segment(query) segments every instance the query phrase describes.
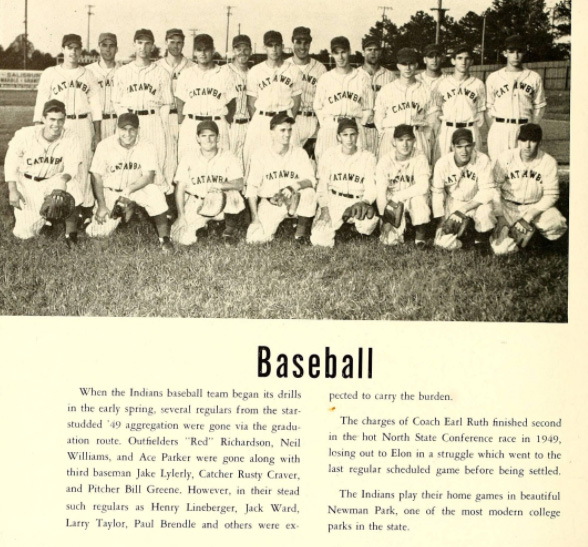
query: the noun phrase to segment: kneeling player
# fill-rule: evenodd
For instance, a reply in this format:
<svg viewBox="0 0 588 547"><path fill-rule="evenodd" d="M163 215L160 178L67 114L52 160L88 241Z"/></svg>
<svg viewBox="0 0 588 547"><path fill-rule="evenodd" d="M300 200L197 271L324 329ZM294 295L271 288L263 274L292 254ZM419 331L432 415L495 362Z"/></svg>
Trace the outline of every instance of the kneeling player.
<svg viewBox="0 0 588 547"><path fill-rule="evenodd" d="M234 241L237 234L238 214L246 208L240 192L243 187L243 175L241 163L231 151L219 149L219 126L213 121L207 120L199 123L196 132L199 149L182 157L176 174L176 201L178 212L178 218L172 227L172 239L182 245L190 245L196 242L198 238L197 231L206 227L211 220L225 220L225 227L222 237L229 242Z"/></svg>
<svg viewBox="0 0 588 547"><path fill-rule="evenodd" d="M97 202L97 207L91 224L87 227L86 232L90 237L108 237L114 232L122 219L112 212L124 207L131 207L135 204L144 207L156 226L162 251L169 252L172 248L169 236L169 226L166 214L168 209L164 192L161 187L154 183L155 175L158 168L156 151L151 143L138 139L139 119L135 113L125 113L118 117L116 134L99 143L91 165L91 171L94 176L94 186Z"/></svg>
<svg viewBox="0 0 588 547"><path fill-rule="evenodd" d="M82 201L83 196L76 177L82 160L82 155L76 140L64 128L66 116L65 105L59 101L54 99L45 103L42 112L42 125L23 128L16 132L9 144L5 160L5 179L8 185L10 206L14 207L15 223L13 234L19 239L28 239L39 235L47 220L41 215L41 208L46 197L56 190L64 190L74 197L77 210ZM73 211L65 220L66 241L70 247L77 242L77 212Z"/></svg>
<svg viewBox="0 0 588 547"><path fill-rule="evenodd" d="M312 229L311 238L312 245L334 247L335 233L345 222L353 223L358 233L371 236L379 221L373 206L376 197L375 174L375 157L370 151L358 149L357 144L359 133L356 119L345 118L339 121L337 138L339 145L331 148L324 153L319 170L319 182L317 188L317 195L320 211Z"/></svg>
<svg viewBox="0 0 588 547"><path fill-rule="evenodd" d="M476 150L472 130L461 128L455 131L452 136L452 152L441 157L435 166L432 189L433 216L438 219L438 227L434 245L451 250L462 247L462 237L466 232L471 219L475 221L476 238L477 242L487 241L487 237L495 224L495 218L492 212L492 202L496 192L491 163L486 155Z"/></svg>
<svg viewBox="0 0 588 547"><path fill-rule="evenodd" d="M316 210L316 195L315 188L316 182L311 162L304 149L290 144L294 119L285 113L278 113L270 120L270 128L272 144L270 149L258 149L252 154L247 185L246 196L250 205L252 221L247 232L247 243L262 243L271 241L282 221L289 216L297 216L297 226L294 238L301 243L309 242L310 229Z"/></svg>
<svg viewBox="0 0 588 547"><path fill-rule="evenodd" d="M518 138L518 148L506 151L499 155L494 168L494 174L500 197L499 202L496 207L497 225L494 233L490 239L491 246L495 254L508 254L526 246L536 230L548 240L553 241L558 239L567 232L567 221L555 206L559 197L559 185L556 160L539 148L542 137L541 127L533 123L521 126Z"/></svg>
<svg viewBox="0 0 588 547"><path fill-rule="evenodd" d="M415 149L415 135L412 126L402 124L395 127L393 135L393 149L382 157L378 163L376 171L377 203L382 219L380 241L386 245L396 245L404 242L404 234L406 227L405 215L408 214L415 229L415 244L419 247L425 247L426 225L430 222L431 212L428 202L430 179L430 169L427 158L424 154Z"/></svg>

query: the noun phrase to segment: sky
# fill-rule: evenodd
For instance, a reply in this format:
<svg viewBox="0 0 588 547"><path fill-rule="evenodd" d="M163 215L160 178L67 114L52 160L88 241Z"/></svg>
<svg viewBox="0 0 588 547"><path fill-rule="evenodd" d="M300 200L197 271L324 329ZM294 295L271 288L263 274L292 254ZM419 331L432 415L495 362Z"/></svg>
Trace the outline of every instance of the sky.
<svg viewBox="0 0 588 547"><path fill-rule="evenodd" d="M36 49L55 55L61 51L61 39L64 34L73 33L81 35L85 46L87 41L88 3L93 5L90 21L90 40L92 48L96 48L99 32L109 31L118 34L119 58L128 57L133 51L132 45L134 32L139 28L148 28L154 32L156 45L164 49L165 31L170 28L181 28L187 36L184 54L190 56L192 51L191 29L197 29L197 33L205 32L213 36L217 51L224 55L226 38L227 4L233 6L230 20L229 39L237 33L239 23L242 33L250 35L256 52L263 52L263 33L268 30L282 31L285 44L290 45L293 27L310 26L313 37L312 52L327 49L333 36L344 35L350 38L352 49L361 50L361 39L382 15L381 6L390 6L386 15L400 27L419 9L436 16L429 8L437 5L437 0L317 0L227 0L223 3L216 0L172 0L160 3L150 0L28 0L28 35ZM0 45L7 48L17 35L24 32L24 12L25 0L0 0ZM492 5L492 0L443 0L443 7L449 9L448 14L458 20L469 11L480 13ZM557 0L547 0L548 7L554 5Z"/></svg>

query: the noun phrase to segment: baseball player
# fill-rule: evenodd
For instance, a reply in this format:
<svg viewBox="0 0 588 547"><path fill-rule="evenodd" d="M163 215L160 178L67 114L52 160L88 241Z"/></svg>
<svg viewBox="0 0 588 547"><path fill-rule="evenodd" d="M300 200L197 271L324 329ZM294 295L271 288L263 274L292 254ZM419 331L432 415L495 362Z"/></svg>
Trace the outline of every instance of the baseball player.
<svg viewBox="0 0 588 547"><path fill-rule="evenodd" d="M264 34L264 45L267 55L267 60L253 67L248 73L246 91L248 98L248 107L251 120L244 147L245 166L247 170L253 151L259 148L270 148L272 141L270 130L270 120L278 113L287 113L295 118L300 108L302 91L301 86L300 72L293 67L291 63L285 63L283 56L283 39L281 33L274 31L269 31ZM292 137L292 144L298 144L299 140L295 126Z"/></svg>
<svg viewBox="0 0 588 547"><path fill-rule="evenodd" d="M123 66L115 72L112 99L119 117L126 112L136 113L141 118L140 126L141 138L150 140L155 145L157 164L155 182L167 193L174 192L170 181L166 179L164 171L167 148L167 129L170 108L173 103L172 89L170 76L160 65L151 62L151 56L154 46L154 36L150 29L140 29L135 32L134 39L134 44L136 56L135 60Z"/></svg>
<svg viewBox="0 0 588 547"><path fill-rule="evenodd" d="M114 85L114 73L120 67L120 63L115 60L118 49L117 44L117 37L114 33L101 33L98 40L100 57L98 61L88 65L86 68L93 73L99 87L99 97L102 111L101 132L101 137L106 138L113 135L116 129L116 121L117 115L111 98Z"/></svg>
<svg viewBox="0 0 588 547"><path fill-rule="evenodd" d="M45 197L55 189L65 190L73 196L78 207L82 202L83 196L77 178L82 160L82 154L79 148L77 136L64 128L66 117L65 105L60 101L52 99L44 103L41 113L41 124L19 129L9 143L5 161L5 179L8 185L10 205L14 208L15 222L13 233L18 239L28 239L39 235L45 223L45 219L39 213ZM66 243L71 247L77 243L77 225L78 213L77 206L75 212L65 220Z"/></svg>
<svg viewBox="0 0 588 547"><path fill-rule="evenodd" d="M134 113L122 113L117 120L117 130L115 134L101 142L97 148L91 165L97 202L94 218L87 228L86 233L91 237L108 237L114 232L120 222L121 218L110 218L114 205L121 196L127 198L144 208L155 224L159 238L160 249L164 252L169 252L172 248L169 235L169 225L166 213L168 209L163 189L154 183L156 172L158 168L157 157L153 143L139 137L139 116Z"/></svg>
<svg viewBox="0 0 588 547"><path fill-rule="evenodd" d="M374 116L374 121L380 136L378 155L379 160L393 151L394 128L399 125L413 125L416 138L416 149L430 159L429 142L426 137L426 127L435 128L438 123L438 107L434 100L431 90L424 84L416 80L415 76L418 65L418 57L416 51L410 48L401 48L397 55L397 65L401 77L382 88L376 100Z"/></svg>
<svg viewBox="0 0 588 547"><path fill-rule="evenodd" d="M66 129L77 137L82 155L82 163L80 167L80 173L77 178L83 195L81 206L82 223L86 223L91 218L94 199L90 178L88 173L93 151L101 138L101 128L102 110L99 94L99 86L92 72L79 64L82 48L81 36L73 34L66 34L62 40L62 45L64 61L61 66L50 67L44 70L40 77L34 113L34 123L42 123L44 104L51 99L56 99L64 103L67 112L66 121Z"/></svg>
<svg viewBox="0 0 588 547"><path fill-rule="evenodd" d="M331 39L331 50L335 63L335 68L322 76L318 81L314 104L314 108L320 124L315 150L315 154L320 165L320 158L323 152L338 144L337 135L338 122L340 118L355 118L359 127L358 147L365 149L364 126L373 114L374 96L370 78L364 70L353 68L350 63L351 48L349 40L344 35Z"/></svg>
<svg viewBox="0 0 588 547"><path fill-rule="evenodd" d="M536 124L522 125L517 139L519 148L503 151L495 162L494 175L499 193L499 199L495 207L498 225L490 240L491 247L496 254L507 254L518 250L512 230L516 230L530 237L535 230L550 241L558 240L567 230L567 221L555 206L559 197L559 184L556 160L539 148L542 138L542 128Z"/></svg>
<svg viewBox="0 0 588 547"><path fill-rule="evenodd" d="M392 146L392 150L381 157L377 164L376 175L377 205L381 215L385 218L386 208L390 207L395 210L399 208L402 213L397 226L387 221L382 222L380 240L384 245L396 245L404 242L404 234L406 226L405 216L407 212L415 229L415 243L417 247L425 247L426 227L430 220L431 214L428 199L430 180L430 169L427 157L416 148L415 128L411 125L401 124L394 127Z"/></svg>
<svg viewBox="0 0 588 547"><path fill-rule="evenodd" d="M375 37L370 35L366 37L362 40L362 45L364 57L364 62L362 69L367 73L371 80L371 84L374 94L374 101L383 86L395 80L396 76L393 72L383 67L380 63L382 55L382 51L379 40ZM377 154L378 144L378 133L371 115L364 126L365 148L375 154Z"/></svg>
<svg viewBox="0 0 588 547"><path fill-rule="evenodd" d="M235 93L232 81L227 72L213 62L214 50L214 43L212 37L207 34L199 34L194 39L194 45L197 64L182 73L178 79L176 90L176 96L178 107L178 118L181 125L178 146L178 156L180 161L186 153L192 153L197 148L196 129L200 121L215 121L219 128L219 146L224 150L230 150L228 117L232 120L235 109Z"/></svg>
<svg viewBox="0 0 588 547"><path fill-rule="evenodd" d="M184 70L194 65L192 61L186 58L182 53L185 41L185 36L182 30L174 28L167 31L165 37L167 50L166 55L155 62L160 66L169 74L172 85L172 89L174 96L176 91L178 78ZM170 109L167 128L168 132L167 136L168 150L165 160L164 173L167 181L172 182L178 165L178 146L179 130L177 105L173 102ZM168 203L174 207L175 205L169 201L175 201L174 194L170 193L168 196Z"/></svg>
<svg viewBox="0 0 588 547"><path fill-rule="evenodd" d="M357 143L359 132L356 119L344 119L338 122L338 137L339 145L326 151L321 160L317 190L317 196L319 211L311 233L311 244L318 246L333 247L337 230L346 222L352 223L359 234L371 235L380 220L374 214L371 219L367 214L364 218L343 218L347 209L354 206L359 201L371 207L376 198L375 170L376 166L375 156L370 151L358 149Z"/></svg>
<svg viewBox="0 0 588 547"><path fill-rule="evenodd" d="M441 110L440 116L441 124L437 141L437 148L436 157L438 158L450 153L452 144L452 135L458 128L469 128L472 132L477 149L481 150L481 138L479 129L484 123L484 112L486 108L486 91L484 83L479 79L471 76L469 71L474 59L468 45L459 45L454 50L451 56L451 61L454 68L454 72L441 80L436 87L436 92Z"/></svg>
<svg viewBox="0 0 588 547"><path fill-rule="evenodd" d="M213 220L225 220L225 227L222 237L228 241L234 241L237 235L238 215L245 207L244 200L240 192L243 187L243 170L238 158L228 150L219 149L220 129L216 122L209 120L199 122L196 129L199 147L192 153L181 158L176 176L176 197L178 217L172 228L172 239L182 245L192 245L198 240L198 231L206 227L211 218L198 213L206 196L211 192L223 192L227 198L224 210Z"/></svg>
<svg viewBox="0 0 588 547"><path fill-rule="evenodd" d="M281 222L291 214L297 217L297 226L294 238L300 243L310 242L309 236L313 218L316 212L316 181L311 161L304 149L298 146L292 146L291 141L295 119L283 112L273 116L270 121L272 144L269 149L258 148L252 155L247 182L246 197L250 205L252 221L247 232L247 243L264 243L272 240ZM298 202L297 207L274 201L277 196L282 197L287 201Z"/></svg>
<svg viewBox="0 0 588 547"><path fill-rule="evenodd" d="M438 227L435 245L451 250L462 247L462 242L453 234L449 234L445 237L441 228L444 221L454 215L459 222L465 221L466 217L474 220L477 241L486 241L496 221L492 211L492 203L495 198L496 188L490 158L476 149L472 129L460 128L453 132L452 139L453 151L439 159L435 165L432 188L432 206L434 218L438 219Z"/></svg>
<svg viewBox="0 0 588 547"><path fill-rule="evenodd" d="M306 27L296 27L293 31L292 37L293 49L293 56L285 61L300 71L302 95L300 108L296 117L296 125L298 129L298 137L301 144L313 160L316 141L316 136L318 128L318 121L313 106L318 80L327 70L323 64L310 57L310 46L312 42L311 30Z"/></svg>
<svg viewBox="0 0 588 547"><path fill-rule="evenodd" d="M506 58L506 67L490 74L486 82L487 94L487 106L486 117L489 128L488 141L489 155L494 161L503 150L516 148L519 126L530 122L537 124L541 122L546 106L546 98L542 80L538 73L527 69L523 65L523 60L526 49L526 44L520 36L516 35L507 38L503 54Z"/></svg>

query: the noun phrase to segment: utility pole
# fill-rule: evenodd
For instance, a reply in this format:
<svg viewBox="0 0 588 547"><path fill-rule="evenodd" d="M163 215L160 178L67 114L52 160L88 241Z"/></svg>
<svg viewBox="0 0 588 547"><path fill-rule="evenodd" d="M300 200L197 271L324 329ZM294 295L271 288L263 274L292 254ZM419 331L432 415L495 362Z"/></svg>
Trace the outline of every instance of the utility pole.
<svg viewBox="0 0 588 547"><path fill-rule="evenodd" d="M377 8L382 9L382 41L381 46L383 50L385 46L385 31L386 11L390 10L394 9L390 6L380 6Z"/></svg>
<svg viewBox="0 0 588 547"><path fill-rule="evenodd" d="M239 23L238 26L238 35L241 35L241 23Z"/></svg>
<svg viewBox="0 0 588 547"><path fill-rule="evenodd" d="M196 28L191 28L193 29L189 29L189 31L192 37L192 61L194 58L194 39L198 30L200 30Z"/></svg>
<svg viewBox="0 0 588 547"><path fill-rule="evenodd" d="M93 5L85 5L88 9L88 13L87 34L87 51L89 55L89 53L91 49L90 44L90 21L91 17L94 13L91 11L93 7L96 7Z"/></svg>
<svg viewBox="0 0 588 547"><path fill-rule="evenodd" d="M438 46L440 43L440 39L441 25L443 21L445 13L448 9L442 7L443 0L438 0L438 8L431 8L432 11L437 11L436 37L435 42Z"/></svg>
<svg viewBox="0 0 588 547"><path fill-rule="evenodd" d="M28 41L28 0L25 0L25 10L24 29L25 27L24 34L24 39L23 60L23 69L26 70L27 61Z"/></svg>
<svg viewBox="0 0 588 547"><path fill-rule="evenodd" d="M236 6L227 6L227 24L226 37L225 54L227 61L228 59L228 54L229 34L229 28L231 12L232 11L230 10Z"/></svg>
<svg viewBox="0 0 588 547"><path fill-rule="evenodd" d="M481 43L481 65L485 64L484 63L484 56L485 42L486 22L487 13L488 12L484 11L483 16L482 40Z"/></svg>

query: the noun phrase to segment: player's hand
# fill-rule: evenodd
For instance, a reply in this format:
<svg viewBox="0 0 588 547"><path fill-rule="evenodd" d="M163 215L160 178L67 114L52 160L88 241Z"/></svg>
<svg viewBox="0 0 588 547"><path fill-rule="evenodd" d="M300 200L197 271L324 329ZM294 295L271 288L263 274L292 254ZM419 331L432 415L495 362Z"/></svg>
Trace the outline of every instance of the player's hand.
<svg viewBox="0 0 588 547"><path fill-rule="evenodd" d="M14 191L10 191L9 194L9 200L10 206L11 206L18 209L22 209L22 205L26 204L25 200L22 194L16 189Z"/></svg>
<svg viewBox="0 0 588 547"><path fill-rule="evenodd" d="M96 213L96 220L98 224L104 224L106 221L110 216L110 212L106 206L99 205L97 210Z"/></svg>
<svg viewBox="0 0 588 547"><path fill-rule="evenodd" d="M331 219L328 207L322 207L319 216L317 220L317 225L322 226L330 226L331 224Z"/></svg>
<svg viewBox="0 0 588 547"><path fill-rule="evenodd" d="M98 140L96 135L94 135L91 142L91 151L94 152L95 152L97 146Z"/></svg>
<svg viewBox="0 0 588 547"><path fill-rule="evenodd" d="M225 117L228 124L232 124L233 122L234 116L232 115L227 114Z"/></svg>
<svg viewBox="0 0 588 547"><path fill-rule="evenodd" d="M290 199L294 193L292 188L288 186L289 187L282 188L280 192L285 199Z"/></svg>

